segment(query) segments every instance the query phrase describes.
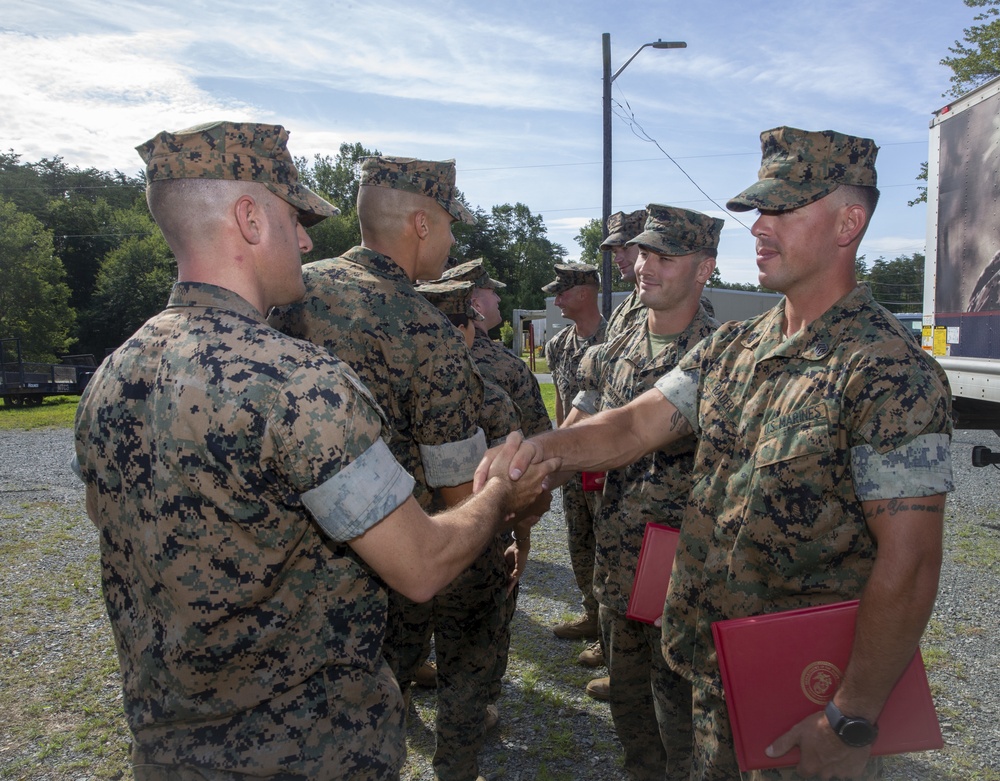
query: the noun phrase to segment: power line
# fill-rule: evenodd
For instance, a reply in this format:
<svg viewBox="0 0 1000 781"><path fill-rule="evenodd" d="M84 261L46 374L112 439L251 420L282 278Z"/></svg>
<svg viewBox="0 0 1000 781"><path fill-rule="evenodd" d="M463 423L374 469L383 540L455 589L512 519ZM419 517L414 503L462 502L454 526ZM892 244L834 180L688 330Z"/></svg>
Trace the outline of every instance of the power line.
<svg viewBox="0 0 1000 781"><path fill-rule="evenodd" d="M616 111L615 113L629 125L634 135L641 140L655 145L660 151L696 188L708 200L722 211L729 211L720 204L705 191L683 167L680 163L663 148L658 141L650 136L636 119L627 100L623 94L624 106L615 100L615 105L624 112L627 106L628 116ZM750 227L737 217L733 215L732 219L750 232Z"/></svg>

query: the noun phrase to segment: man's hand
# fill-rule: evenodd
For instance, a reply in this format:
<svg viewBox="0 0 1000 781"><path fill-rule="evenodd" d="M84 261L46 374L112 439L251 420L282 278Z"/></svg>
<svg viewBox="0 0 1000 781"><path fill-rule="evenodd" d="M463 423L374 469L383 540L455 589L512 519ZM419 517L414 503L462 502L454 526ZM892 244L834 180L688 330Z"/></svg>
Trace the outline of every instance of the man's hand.
<svg viewBox="0 0 1000 781"><path fill-rule="evenodd" d="M547 511L550 499L545 488L545 479L558 467L558 460L552 459L543 462L539 449L525 442L517 431L507 437L503 445L488 452L476 472L474 483L475 490L480 491L488 482L496 480L505 485L507 496L507 506L508 520L520 519L528 515L539 515L534 508L544 506ZM516 461L524 466L514 467ZM526 446L530 455L524 455Z"/></svg>
<svg viewBox="0 0 1000 781"><path fill-rule="evenodd" d="M543 482L543 491L522 514L523 518L516 519L519 523L523 520L526 522L524 527L525 533L550 509L552 496L551 491L547 488L550 477L547 477Z"/></svg>
<svg viewBox="0 0 1000 781"><path fill-rule="evenodd" d="M854 748L848 747L834 732L822 710L805 718L786 733L773 742L765 751L768 757L780 757L797 745L800 750L800 759L796 771L802 778L839 779L846 781L862 778L872 747Z"/></svg>
<svg viewBox="0 0 1000 781"><path fill-rule="evenodd" d="M506 594L510 595L525 572L530 549L530 538L528 530L540 519L536 517L526 519L515 526L515 539L505 552L505 560L507 567L508 576Z"/></svg>
<svg viewBox="0 0 1000 781"><path fill-rule="evenodd" d="M503 444L487 451L476 471L473 482L473 490L476 494L482 489L490 478L500 476L513 481L518 481L531 464L543 463L542 449L530 440L524 440L519 432L512 432ZM554 471L554 465L545 475ZM556 464L555 460L549 462Z"/></svg>

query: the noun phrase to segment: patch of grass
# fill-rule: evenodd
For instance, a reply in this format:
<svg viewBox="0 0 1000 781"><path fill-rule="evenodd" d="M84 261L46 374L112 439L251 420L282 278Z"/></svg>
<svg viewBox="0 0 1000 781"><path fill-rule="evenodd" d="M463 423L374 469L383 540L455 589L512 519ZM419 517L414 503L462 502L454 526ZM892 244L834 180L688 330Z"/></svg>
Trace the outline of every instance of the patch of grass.
<svg viewBox="0 0 1000 781"><path fill-rule="evenodd" d="M5 609L0 618L0 722L0 779L68 778L131 779L130 736L123 715L118 661L101 594L98 555L85 518L75 517L71 508L45 503L25 505L24 522L4 522L0 528L0 587L4 594ZM61 518L46 531L45 526L31 518L40 508ZM89 545L94 552L60 561L59 553Z"/></svg>
<svg viewBox="0 0 1000 781"><path fill-rule="evenodd" d="M973 567L994 570L1000 563L1000 533L971 524L965 526L958 531L958 540L954 558L956 562Z"/></svg>
<svg viewBox="0 0 1000 781"><path fill-rule="evenodd" d="M541 394L550 418L554 420L556 412L555 407L555 386L551 383L544 383L540 385Z"/></svg>
<svg viewBox="0 0 1000 781"><path fill-rule="evenodd" d="M41 405L33 407L13 407L5 405L0 405L0 430L7 429L33 430L33 429L49 427L65 428L73 425L77 406L80 398L76 396L57 396L44 399Z"/></svg>
<svg viewBox="0 0 1000 781"><path fill-rule="evenodd" d="M535 363L534 372L544 374L549 372L549 371L546 359L542 356L536 356ZM530 366L529 357L527 353L523 353L520 358Z"/></svg>

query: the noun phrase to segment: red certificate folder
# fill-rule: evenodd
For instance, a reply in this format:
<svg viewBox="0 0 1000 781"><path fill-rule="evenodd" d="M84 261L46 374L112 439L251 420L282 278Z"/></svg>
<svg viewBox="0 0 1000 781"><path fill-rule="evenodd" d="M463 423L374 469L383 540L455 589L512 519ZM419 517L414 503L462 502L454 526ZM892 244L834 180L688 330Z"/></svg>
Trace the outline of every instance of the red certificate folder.
<svg viewBox="0 0 1000 781"><path fill-rule="evenodd" d="M779 758L766 757L765 748L805 717L822 709L837 690L852 649L858 601L715 622L712 627L739 766L743 771L794 765L800 760L798 747ZM943 740L919 649L891 693L878 720L879 734L871 753L878 755L942 748Z"/></svg>
<svg viewBox="0 0 1000 781"><path fill-rule="evenodd" d="M652 624L663 615L664 604L679 535L677 529L663 524L647 523L640 552L636 573L626 614L627 618Z"/></svg>

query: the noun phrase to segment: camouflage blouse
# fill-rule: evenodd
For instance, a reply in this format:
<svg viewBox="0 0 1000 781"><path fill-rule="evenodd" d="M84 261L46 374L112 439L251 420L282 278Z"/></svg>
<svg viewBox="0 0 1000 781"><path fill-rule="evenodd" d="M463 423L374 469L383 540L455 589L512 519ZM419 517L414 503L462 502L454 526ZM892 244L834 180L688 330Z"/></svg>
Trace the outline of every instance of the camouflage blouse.
<svg viewBox="0 0 1000 781"><path fill-rule="evenodd" d="M691 471L696 441L693 434L661 451L655 451L624 468L607 472L599 510L594 520L596 548L594 582L595 595L600 603L622 614L627 610L646 523L654 522L679 528L691 485ZM656 381L674 366L686 352L717 328L717 322L700 309L689 326L655 356L648 357L648 328L644 321L611 341L588 350L580 368L580 373L596 377L597 396L596 411L621 407L653 387Z"/></svg>
<svg viewBox="0 0 1000 781"><path fill-rule="evenodd" d="M387 598L385 589L344 542L370 528L409 497L413 481L390 455L380 437L383 425L374 400L347 366L313 345L288 338L266 325L261 314L236 294L211 285L176 284L166 310L149 321L101 365L80 401L76 426L76 461L86 487L88 513L100 532L103 589L122 668L125 713L133 734L136 779L182 778L181 765L260 775L279 774L313 778L381 778L396 772L405 754L400 691L381 655Z"/></svg>
<svg viewBox="0 0 1000 781"><path fill-rule="evenodd" d="M416 480L414 495L425 509L431 506L431 492L434 487L459 485L471 480L486 447L485 437L478 424L483 398L482 381L459 334L445 315L420 294L399 266L388 257L363 247L355 247L340 257L307 264L303 270L307 292L303 301L272 313L270 323L286 333L322 346L349 364L373 394L390 421L389 449Z"/></svg>
<svg viewBox="0 0 1000 781"><path fill-rule="evenodd" d="M680 545L666 605L663 635L667 659L676 670L722 695L710 626L714 621L858 598L871 571L877 548L862 513L862 501L938 494L951 490L950 395L945 372L914 343L895 317L874 302L866 287L860 285L814 322L785 340L783 334L784 302L754 320L728 323L690 352L657 386L693 425L699 438L691 498L682 526Z"/></svg>
<svg viewBox="0 0 1000 781"><path fill-rule="evenodd" d="M526 438L552 429L552 424L545 406L537 380L526 363L482 332L477 329L471 352L477 367L484 378L497 384L503 389L515 404L520 417L519 427Z"/></svg>

